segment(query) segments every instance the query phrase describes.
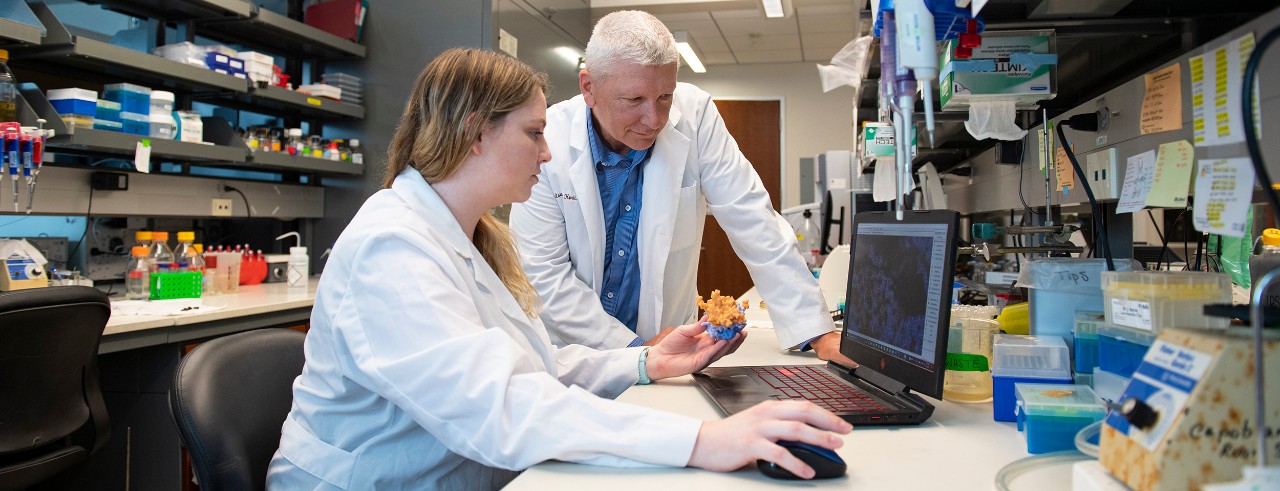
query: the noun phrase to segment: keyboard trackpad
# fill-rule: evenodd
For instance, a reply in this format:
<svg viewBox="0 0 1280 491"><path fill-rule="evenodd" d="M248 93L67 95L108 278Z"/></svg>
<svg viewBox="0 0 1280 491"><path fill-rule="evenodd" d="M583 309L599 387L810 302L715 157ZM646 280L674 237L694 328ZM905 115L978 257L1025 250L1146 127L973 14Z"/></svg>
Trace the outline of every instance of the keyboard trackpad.
<svg viewBox="0 0 1280 491"><path fill-rule="evenodd" d="M745 374L722 374L709 378L711 384L716 390L737 391L745 392L752 391L773 391L773 389L763 384L755 377Z"/></svg>

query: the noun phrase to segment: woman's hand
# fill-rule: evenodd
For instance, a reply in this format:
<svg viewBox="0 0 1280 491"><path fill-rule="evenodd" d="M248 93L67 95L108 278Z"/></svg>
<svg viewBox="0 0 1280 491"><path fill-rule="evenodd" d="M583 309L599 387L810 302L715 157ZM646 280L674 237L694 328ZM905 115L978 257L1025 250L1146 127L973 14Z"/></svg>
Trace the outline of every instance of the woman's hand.
<svg viewBox="0 0 1280 491"><path fill-rule="evenodd" d="M830 432L848 434L853 426L831 413L807 401L768 401L722 420L703 422L688 465L715 471L734 471L759 459L772 462L802 478L807 479L814 477L814 470L775 442L780 440L801 442L834 450L843 446L842 438Z"/></svg>
<svg viewBox="0 0 1280 491"><path fill-rule="evenodd" d="M677 326L648 351L646 362L647 374L651 380L655 380L684 375L700 370L723 356L736 350L742 343L746 336L746 332L740 333L730 340L717 340L705 333L705 327L701 324L708 319L704 315L700 320L692 324Z"/></svg>

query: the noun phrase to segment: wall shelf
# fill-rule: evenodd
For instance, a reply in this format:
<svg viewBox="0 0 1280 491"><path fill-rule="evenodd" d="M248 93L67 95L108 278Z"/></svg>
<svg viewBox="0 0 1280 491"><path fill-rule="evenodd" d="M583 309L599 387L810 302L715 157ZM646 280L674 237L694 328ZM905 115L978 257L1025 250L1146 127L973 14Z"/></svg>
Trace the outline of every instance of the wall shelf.
<svg viewBox="0 0 1280 491"><path fill-rule="evenodd" d="M359 175L363 174L364 166L347 162L292 155L282 152L250 152L251 162L274 168L305 172L311 172L327 174Z"/></svg>
<svg viewBox="0 0 1280 491"><path fill-rule="evenodd" d="M21 45L40 45L42 36L39 27L5 18L0 18L0 41L6 44L13 43Z"/></svg>
<svg viewBox="0 0 1280 491"><path fill-rule="evenodd" d="M48 140L47 147L51 152L59 150L97 154L107 154L131 156L135 153L137 145L143 136L110 131L76 128L73 133L59 134ZM183 142L179 141L150 138L152 149L152 159L171 159L186 162L214 161L237 162L246 162L248 148Z"/></svg>
<svg viewBox="0 0 1280 491"><path fill-rule="evenodd" d="M313 97L297 92L273 86L263 88L251 87L248 94L225 94L199 98L210 103L255 112L307 118L315 117L330 121L337 120L358 120L364 118L365 111L363 106L324 98Z"/></svg>
<svg viewBox="0 0 1280 491"><path fill-rule="evenodd" d="M144 18L151 17L174 21L202 19L213 19L230 17L247 18L251 16L255 8L251 3L240 0L86 0L90 3L100 4L109 9L121 12L131 16Z"/></svg>
<svg viewBox="0 0 1280 491"><path fill-rule="evenodd" d="M201 30L202 34L212 38L255 46L270 52L285 52L282 54L295 54L310 58L325 60L364 58L367 49L363 45L334 35L283 15L265 9L257 8L254 15L246 19L224 19L200 21L198 25L212 27Z"/></svg>

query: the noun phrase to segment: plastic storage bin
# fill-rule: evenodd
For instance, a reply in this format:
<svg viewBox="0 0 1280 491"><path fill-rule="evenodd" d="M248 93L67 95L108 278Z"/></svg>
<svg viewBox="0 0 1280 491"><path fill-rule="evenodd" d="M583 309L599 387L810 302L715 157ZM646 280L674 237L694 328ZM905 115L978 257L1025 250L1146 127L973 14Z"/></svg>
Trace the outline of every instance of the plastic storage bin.
<svg viewBox="0 0 1280 491"><path fill-rule="evenodd" d="M48 100L59 115L80 115L89 117L91 126L97 110L98 93L91 90L76 88L69 88L65 89L54 89L47 91Z"/></svg>
<svg viewBox="0 0 1280 491"><path fill-rule="evenodd" d="M1126 377L1131 377L1157 336L1151 333L1129 328L1105 324L1098 327L1099 353L1099 367L1106 371Z"/></svg>
<svg viewBox="0 0 1280 491"><path fill-rule="evenodd" d="M1070 348L1074 342L1072 331L1076 311L1103 311L1103 294L1101 288L1101 274L1106 268L1106 260L1100 259L1055 258L1028 262L1017 285L1029 288L1030 318L1030 334L1062 336ZM1135 262L1120 260L1115 262L1116 269L1122 271L1141 270L1141 265Z"/></svg>
<svg viewBox="0 0 1280 491"><path fill-rule="evenodd" d="M123 132L123 123L120 121L112 121L99 119L95 119L92 128L98 130L102 130L119 132Z"/></svg>
<svg viewBox="0 0 1280 491"><path fill-rule="evenodd" d="M1190 272L1130 272L1126 273L1108 272L1102 275L1102 287L1105 298L1105 313L1107 323L1156 333L1164 327L1215 328L1226 329L1228 319L1204 316L1203 305L1217 303L1231 303L1231 279L1226 273Z"/></svg>
<svg viewBox="0 0 1280 491"><path fill-rule="evenodd" d="M1074 364L1074 371L1078 373L1091 373L1093 369L1098 366L1098 342L1097 327L1104 322L1105 317L1103 312L1077 311L1075 317L1075 323L1073 328L1074 346L1073 356Z"/></svg>
<svg viewBox="0 0 1280 491"><path fill-rule="evenodd" d="M1115 402L1120 402L1119 399L1130 382L1131 378L1109 372L1099 367L1094 370L1092 378L1093 382L1092 386L1099 397L1105 400Z"/></svg>
<svg viewBox="0 0 1280 491"><path fill-rule="evenodd" d="M1028 336L997 334L993 343L993 353L991 370L993 385L993 416L996 421L1015 421L1015 384L1024 383L1059 384L1072 384L1069 352L1063 339L1055 336Z"/></svg>
<svg viewBox="0 0 1280 491"><path fill-rule="evenodd" d="M128 83L118 83L114 84L104 85L103 99L113 101L121 104L121 109L122 113L126 113L145 114L149 113L151 93L150 88Z"/></svg>
<svg viewBox="0 0 1280 491"><path fill-rule="evenodd" d="M148 114L125 112L121 113L122 130L124 133L145 136L150 136L150 118Z"/></svg>
<svg viewBox="0 0 1280 491"><path fill-rule="evenodd" d="M104 120L118 123L120 122L121 104L117 102L104 99L98 99L96 105L96 121Z"/></svg>
<svg viewBox="0 0 1280 491"><path fill-rule="evenodd" d="M1017 390L1018 429L1026 433L1028 453L1035 454L1074 449L1074 438L1077 432L1090 424L1101 420L1106 414L1105 404L1090 387L1082 385L1032 384L1019 384Z"/></svg>
<svg viewBox="0 0 1280 491"><path fill-rule="evenodd" d="M191 65L207 68L205 59L207 48L187 41L158 47L153 50L153 54L163 57L167 59Z"/></svg>

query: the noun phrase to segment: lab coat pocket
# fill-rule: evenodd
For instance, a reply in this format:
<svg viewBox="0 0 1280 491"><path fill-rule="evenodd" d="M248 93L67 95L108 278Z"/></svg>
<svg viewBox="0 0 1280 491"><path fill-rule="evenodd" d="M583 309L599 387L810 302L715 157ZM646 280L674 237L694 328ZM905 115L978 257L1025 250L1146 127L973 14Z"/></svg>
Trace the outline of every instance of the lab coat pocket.
<svg viewBox="0 0 1280 491"><path fill-rule="evenodd" d="M317 477L332 485L342 489L350 489L350 479L356 471L358 456L324 442L290 418L286 418L279 451L286 458L300 469Z"/></svg>
<svg viewBox="0 0 1280 491"><path fill-rule="evenodd" d="M697 225L699 219L706 219L697 203L701 198L699 186L695 184L680 189L678 204L675 216L675 225L673 230L671 251L676 251L691 246L695 241L698 235Z"/></svg>

